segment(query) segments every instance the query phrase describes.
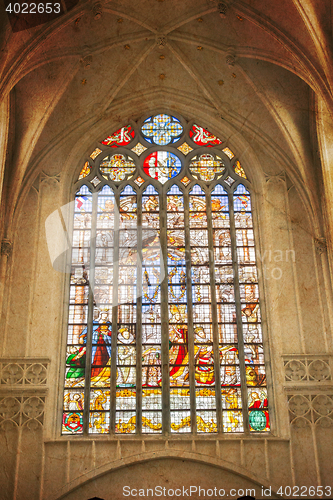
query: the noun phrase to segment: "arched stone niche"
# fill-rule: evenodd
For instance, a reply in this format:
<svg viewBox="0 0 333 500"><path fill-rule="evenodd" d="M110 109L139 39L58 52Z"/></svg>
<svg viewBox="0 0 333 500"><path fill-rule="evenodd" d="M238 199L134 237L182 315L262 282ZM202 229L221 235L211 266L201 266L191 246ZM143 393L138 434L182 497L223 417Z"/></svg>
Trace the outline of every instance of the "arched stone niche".
<svg viewBox="0 0 333 500"><path fill-rule="evenodd" d="M189 497L195 500L208 497L217 498L229 495L230 489L235 498L248 494L259 498L263 496L262 487L268 495L268 485L263 485L251 478L241 474L240 470L235 472L214 464L207 463L200 461L189 453L184 453L177 457L167 456L156 453L157 456L149 459L138 456L130 463L126 463L110 470L106 470L92 478L84 482L67 493L59 496L44 497L48 499L79 500L97 497L106 500L123 500L127 498L133 499L137 496L143 498L147 497L154 498L158 497L172 499ZM265 496L265 498L273 498L275 494ZM258 476L263 471L258 470Z"/></svg>

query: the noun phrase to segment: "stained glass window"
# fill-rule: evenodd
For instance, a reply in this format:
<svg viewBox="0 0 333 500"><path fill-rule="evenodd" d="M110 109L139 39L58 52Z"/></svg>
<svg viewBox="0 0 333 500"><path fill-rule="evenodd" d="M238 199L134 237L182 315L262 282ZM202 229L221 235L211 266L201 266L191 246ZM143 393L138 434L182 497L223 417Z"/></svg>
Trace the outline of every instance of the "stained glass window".
<svg viewBox="0 0 333 500"><path fill-rule="evenodd" d="M178 141L183 131L183 128L179 120L175 117L164 114L160 114L149 118L145 121L141 128L142 133L144 136L146 141L159 145L166 145L172 142L173 143Z"/></svg>
<svg viewBox="0 0 333 500"><path fill-rule="evenodd" d="M161 350L162 346L161 325L161 303L162 259L160 241L160 199L158 191L150 184L142 195L142 241L141 245L142 251L142 264L141 268L142 280L142 367L141 375L142 397L142 431L148 433L160 433L162 429L162 357Z"/></svg>
<svg viewBox="0 0 333 500"><path fill-rule="evenodd" d="M62 428L62 434L161 435L240 433L263 433L270 429L258 276L255 249L255 232L251 201L251 186L237 157L221 140L199 125L164 113L120 129L98 145L88 157L75 186L72 248ZM137 145L132 147L134 137Z"/></svg>
<svg viewBox="0 0 333 500"><path fill-rule="evenodd" d="M90 155L90 159L91 157L94 161L97 157L97 156L103 151L99 148L96 148Z"/></svg>
<svg viewBox="0 0 333 500"><path fill-rule="evenodd" d="M145 173L150 177L157 180L164 185L167 181L171 178L176 176L180 171L181 167L181 162L178 156L170 152L164 151L156 151L147 156L143 164L143 168Z"/></svg>
<svg viewBox="0 0 333 500"><path fill-rule="evenodd" d="M137 307L137 218L137 194L129 184L120 194L119 201L118 260L116 266L118 295L117 299L118 305L117 317L116 374L116 408L115 433L133 433L136 429L136 383Z"/></svg>
<svg viewBox="0 0 333 500"><path fill-rule="evenodd" d="M84 178L86 177L90 174L91 168L88 161L86 161L79 175L79 180Z"/></svg>
<svg viewBox="0 0 333 500"><path fill-rule="evenodd" d="M136 167L134 161L129 157L127 157L123 154L116 154L107 156L103 159L100 165L100 172L104 178L113 181L118 182L131 178L134 171Z"/></svg>
<svg viewBox="0 0 333 500"><path fill-rule="evenodd" d="M177 149L182 152L185 156L192 151L193 151L193 147L192 149L185 141L184 143L180 145Z"/></svg>
<svg viewBox="0 0 333 500"><path fill-rule="evenodd" d="M196 404L196 420L198 432L217 432L216 404L216 376L214 362L214 353L212 316L212 307L210 277L207 210L206 194L198 184L189 192L189 214L191 265L192 299L193 308L192 315L194 338L195 382Z"/></svg>
<svg viewBox="0 0 333 500"><path fill-rule="evenodd" d="M135 135L135 133L130 124L127 126L123 127L118 130L111 135L109 136L100 143L114 148L116 147L123 146L127 146L134 139Z"/></svg>
<svg viewBox="0 0 333 500"><path fill-rule="evenodd" d="M95 248L91 248L95 255L91 266L93 274L90 285L93 290L93 324L91 342L92 346L91 350L90 393L90 408L89 433L109 433L110 419L110 391L111 369L112 327L113 281L114 225L115 203L113 190L107 184L98 193L94 208L96 212L96 233Z"/></svg>
<svg viewBox="0 0 333 500"><path fill-rule="evenodd" d="M238 344L237 313L236 308L233 264L232 257L232 248L228 193L223 186L217 185L212 192L211 199L212 221L213 244L217 314L217 320L220 366L220 370L223 417L223 428L228 432L235 432L243 430L241 387L240 364L239 365Z"/></svg>
<svg viewBox="0 0 333 500"><path fill-rule="evenodd" d="M218 156L215 157L211 154L206 153L192 159L190 166L190 170L193 176L197 179L209 182L216 178L220 178L225 170L225 168L222 159Z"/></svg>
<svg viewBox="0 0 333 500"><path fill-rule="evenodd" d="M234 166L234 170L236 174L243 178L247 179L246 175L243 168L242 167L239 161L237 160Z"/></svg>
<svg viewBox="0 0 333 500"><path fill-rule="evenodd" d="M231 159L234 158L235 155L234 154L228 147L224 147L222 151Z"/></svg>
<svg viewBox="0 0 333 500"><path fill-rule="evenodd" d="M191 429L189 363L188 336L188 308L186 274L185 239L184 196L176 184L171 189L167 194L167 256L168 284L169 360L170 392L170 409L171 431L176 432L183 432Z"/></svg>
<svg viewBox="0 0 333 500"><path fill-rule="evenodd" d="M196 145L201 146L211 147L222 144L222 141L216 136L204 128L196 124L193 124L192 128L190 130L189 135L192 140Z"/></svg>
<svg viewBox="0 0 333 500"><path fill-rule="evenodd" d="M65 386L63 406L63 417L62 430L64 434L72 433L83 434L83 414L85 397L87 373L86 367L87 363L86 347L87 343L88 315L89 287L89 279L90 269L87 269L85 263L90 262L90 248L92 213L92 194L87 186L83 185L77 193L75 199L72 253L72 267L71 271L67 339Z"/></svg>
<svg viewBox="0 0 333 500"><path fill-rule="evenodd" d="M138 156L140 156L147 148L140 143L138 143L130 150L132 151Z"/></svg>
<svg viewBox="0 0 333 500"><path fill-rule="evenodd" d="M261 327L261 311L259 301L259 294L254 244L253 219L251 209L251 198L250 193L243 184L239 184L233 195L234 201L234 215L236 239L239 286L241 315L243 326L243 341L246 381L248 396L249 421L250 429L254 431L269 430L269 420L267 399L266 378Z"/></svg>

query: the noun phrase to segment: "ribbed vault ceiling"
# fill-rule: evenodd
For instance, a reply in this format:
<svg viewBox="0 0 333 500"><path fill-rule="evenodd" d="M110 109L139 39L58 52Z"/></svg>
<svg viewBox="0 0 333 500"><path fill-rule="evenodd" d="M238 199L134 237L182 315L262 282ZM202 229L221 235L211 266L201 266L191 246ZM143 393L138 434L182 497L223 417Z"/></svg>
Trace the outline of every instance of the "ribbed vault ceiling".
<svg viewBox="0 0 333 500"><path fill-rule="evenodd" d="M99 124L102 119L113 124L120 123L127 118L137 118L136 109L139 100L149 112L154 107L177 107L176 102L193 103L193 110L186 118L196 116L196 110L203 109L230 126L229 139L234 134L245 134L249 142L259 133L287 158L292 172L304 179L311 177L309 129L309 104L312 90L330 100L330 70L325 65L326 49L322 51L322 41L329 30L329 1L316 2L314 16L312 2L296 0L269 0L225 1L226 16L220 17L221 2L209 0L115 0L98 4L82 1L74 9L51 23L13 34L5 14L0 16L2 52L1 65L1 91L4 98L13 88L15 97L15 146L11 176L16 187L9 187L8 198L14 207L25 177L52 149L53 145L65 145L65 141L74 141ZM312 30L316 23L321 29ZM152 106L152 95L156 96Z"/></svg>

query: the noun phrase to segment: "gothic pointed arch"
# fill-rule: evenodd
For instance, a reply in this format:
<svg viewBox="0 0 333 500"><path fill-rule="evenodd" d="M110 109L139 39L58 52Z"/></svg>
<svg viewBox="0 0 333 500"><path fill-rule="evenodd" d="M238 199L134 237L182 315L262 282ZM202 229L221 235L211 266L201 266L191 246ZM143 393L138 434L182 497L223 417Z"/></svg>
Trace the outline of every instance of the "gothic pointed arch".
<svg viewBox="0 0 333 500"><path fill-rule="evenodd" d="M251 184L237 156L222 139L194 121L187 122L183 117L162 112L127 124L100 141L84 161L74 188L75 200L71 265L65 381L62 428L62 434L130 434L231 433L266 432L270 429L258 283L251 203Z"/></svg>

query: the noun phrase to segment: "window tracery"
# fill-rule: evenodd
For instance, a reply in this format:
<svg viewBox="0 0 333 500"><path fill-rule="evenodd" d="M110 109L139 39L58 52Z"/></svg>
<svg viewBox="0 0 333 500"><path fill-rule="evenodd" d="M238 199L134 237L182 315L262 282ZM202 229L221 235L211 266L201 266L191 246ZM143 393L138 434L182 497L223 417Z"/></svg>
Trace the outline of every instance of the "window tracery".
<svg viewBox="0 0 333 500"><path fill-rule="evenodd" d="M197 124L163 113L148 118L139 124L131 123L101 141L86 161L78 177L75 197L72 262L62 429L62 434L131 434L251 432L269 431L269 419L257 272L255 256L250 186L243 168L233 152L217 137Z"/></svg>

